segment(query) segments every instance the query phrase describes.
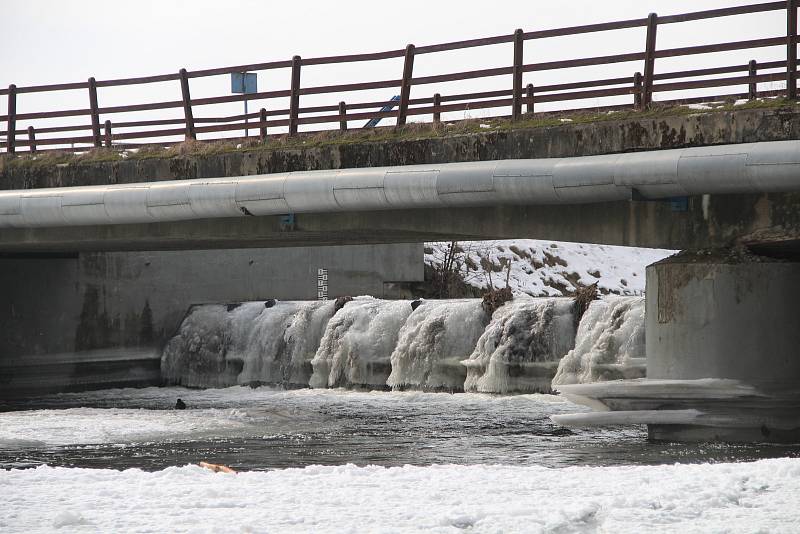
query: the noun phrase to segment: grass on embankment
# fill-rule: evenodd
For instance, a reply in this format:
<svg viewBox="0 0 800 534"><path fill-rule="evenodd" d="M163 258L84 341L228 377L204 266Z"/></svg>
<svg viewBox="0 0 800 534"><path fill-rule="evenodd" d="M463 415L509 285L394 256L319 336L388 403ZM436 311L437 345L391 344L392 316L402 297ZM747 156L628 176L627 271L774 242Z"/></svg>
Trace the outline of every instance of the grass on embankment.
<svg viewBox="0 0 800 534"><path fill-rule="evenodd" d="M187 141L171 146L148 145L135 150L126 150L94 148L78 154L68 151L53 150L30 155L25 152L14 155L0 154L0 166L46 166L119 161L131 159L168 158L192 156L200 157L232 152L287 150L353 144L425 139L484 133L614 121L635 120L724 112L749 109L785 109L797 112L800 103L779 98L751 101L737 105L733 102L709 104L703 109L681 106L666 107L655 105L650 109L642 111L631 110L617 111L544 112L525 116L519 121L513 122L508 119L470 119L441 123L414 123L401 127L382 127L369 129L333 130L303 134L293 137L286 135L269 137L265 143L256 138L221 141Z"/></svg>

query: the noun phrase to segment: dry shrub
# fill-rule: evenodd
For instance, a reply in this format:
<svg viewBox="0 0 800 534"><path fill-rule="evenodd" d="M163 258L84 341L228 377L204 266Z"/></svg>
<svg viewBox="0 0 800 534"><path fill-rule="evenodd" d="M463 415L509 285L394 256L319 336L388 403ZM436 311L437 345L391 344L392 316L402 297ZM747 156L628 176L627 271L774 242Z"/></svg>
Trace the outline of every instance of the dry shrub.
<svg viewBox="0 0 800 534"><path fill-rule="evenodd" d="M581 286L577 287L573 295L573 313L575 325L578 325L582 317L588 308L591 302L598 299L598 284L595 283L588 286Z"/></svg>
<svg viewBox="0 0 800 534"><path fill-rule="evenodd" d="M513 300L513 293L509 286L501 289L489 289L483 296L481 305L485 312L491 317L495 311L507 302Z"/></svg>

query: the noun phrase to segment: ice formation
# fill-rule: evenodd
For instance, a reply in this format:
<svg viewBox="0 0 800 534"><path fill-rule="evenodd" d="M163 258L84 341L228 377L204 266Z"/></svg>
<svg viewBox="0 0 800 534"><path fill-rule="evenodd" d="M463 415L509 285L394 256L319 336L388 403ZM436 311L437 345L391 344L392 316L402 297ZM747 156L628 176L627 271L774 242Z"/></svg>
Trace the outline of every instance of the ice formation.
<svg viewBox="0 0 800 534"><path fill-rule="evenodd" d="M310 375L310 363L326 325L333 313L333 302L278 302L266 307L264 302L250 302L239 305L206 305L193 307L183 322L177 335L170 340L162 354L162 375L168 383L197 387L216 387L240 384L278 384L290 387L307 386Z"/></svg>
<svg viewBox="0 0 800 534"><path fill-rule="evenodd" d="M263 308L261 303L248 303L231 310L224 305L201 305L192 307L183 321L178 332L167 344L163 352L161 364L162 377L167 383L192 387L223 387L237 384L238 376L242 369L242 361L227 360L227 354L231 347L232 340L240 333L236 326L250 325Z"/></svg>
<svg viewBox="0 0 800 534"><path fill-rule="evenodd" d="M644 375L645 355L645 327L644 323L645 301L643 297L610 297L591 303L580 322L574 346L561 361L553 381L553 385L584 383L625 378L639 378Z"/></svg>
<svg viewBox="0 0 800 534"><path fill-rule="evenodd" d="M573 302L569 299L561 298L536 299L523 297L506 304L495 312L490 323L485 329L469 359L462 362L468 370L464 390L497 393L526 392L549 392L551 380L560 359L574 344L575 330L572 312Z"/></svg>
<svg viewBox="0 0 800 534"><path fill-rule="evenodd" d="M393 301L381 300L370 297L360 297L348 303L336 313L329 323L312 362L313 372L309 383L310 387L341 387L348 386L378 388L385 388L391 370L390 357L397 342L399 331L412 311L412 305L407 301Z"/></svg>
<svg viewBox="0 0 800 534"><path fill-rule="evenodd" d="M491 393L550 392L550 386L622 378L634 378L644 375L644 297L610 297L591 303L576 331L571 298L534 298L521 294L488 317L479 299L424 301L415 310L410 301L392 301L358 296L334 314L334 301L282 302L253 302L231 305L205 305L193 307L162 354L162 372L166 383L196 387L221 387L239 384L274 384L289 387L349 387L353 388L446 391L474 391Z"/></svg>
<svg viewBox="0 0 800 534"><path fill-rule="evenodd" d="M398 343L391 356L392 371L386 384L396 389L412 388L417 389L458 391L463 389L467 370L459 363L472 353L478 339L490 319L477 299L453 301L426 301L411 314L400 331Z"/></svg>

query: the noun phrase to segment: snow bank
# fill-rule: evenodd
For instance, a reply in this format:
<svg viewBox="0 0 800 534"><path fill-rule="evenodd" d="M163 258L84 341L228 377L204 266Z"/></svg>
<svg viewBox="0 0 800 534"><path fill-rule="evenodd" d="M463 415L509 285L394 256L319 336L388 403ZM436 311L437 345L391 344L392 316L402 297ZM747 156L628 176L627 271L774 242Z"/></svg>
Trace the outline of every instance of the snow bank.
<svg viewBox="0 0 800 534"><path fill-rule="evenodd" d="M488 270L492 269L492 284L496 287L504 287L506 275L504 262L511 261L510 287L517 293L525 293L532 296L560 296L571 293L576 284L589 285L597 283L600 292L624 295L642 295L645 287L644 267L674 253L668 250L534 240L530 239L492 241L461 241L457 244L463 251L456 255L462 276L469 285L481 289L489 287ZM432 242L425 244L425 261L427 265L438 266L442 264L449 242Z"/></svg>
<svg viewBox="0 0 800 534"><path fill-rule="evenodd" d="M468 529L472 532L613 532L617 533L794 532L800 518L800 507L795 506L800 489L800 459L778 459L739 464L710 464L631 467L572 467L559 469L504 466L356 467L352 465L219 475L195 466L173 467L157 472L98 470L43 467L0 472L0 532L48 533L65 526L68 532L413 532L455 533Z"/></svg>

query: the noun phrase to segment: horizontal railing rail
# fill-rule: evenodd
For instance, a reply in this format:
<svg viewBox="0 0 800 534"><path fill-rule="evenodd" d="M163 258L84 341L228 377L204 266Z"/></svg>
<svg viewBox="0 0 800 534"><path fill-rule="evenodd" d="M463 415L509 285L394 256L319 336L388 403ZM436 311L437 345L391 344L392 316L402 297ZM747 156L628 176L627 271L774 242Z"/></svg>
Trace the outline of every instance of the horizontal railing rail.
<svg viewBox="0 0 800 534"><path fill-rule="evenodd" d="M534 31L517 30L511 34L377 52L276 61L129 78L19 87L12 85L0 91L8 99L7 113L0 118L7 128L0 132L0 147L12 153L22 146L35 153L40 147L71 147L81 151L95 147L137 147L152 143L164 145L180 142L163 138L197 139L197 135L252 130L265 142L271 128L286 128L290 137L299 134L299 126L326 125L346 131L351 121L391 118L403 126L409 117L428 116L440 123L442 113L508 108L510 113L501 117L519 120L543 104L629 96L629 103L568 109L575 111L591 109L598 110L644 109L654 104L654 95L668 96L656 102L669 105L782 96L792 100L797 98L797 0L782 0L665 16L652 14L644 18ZM786 28L781 34L753 39L668 48L657 47L658 26L780 10L786 13ZM645 27L644 49L618 54L571 58L552 61L524 61L524 45L526 41ZM422 75L414 74L415 56L512 43L511 65L497 67ZM288 69L289 88L252 93L192 98L189 80L248 71L266 71ZM403 59L401 77L327 85L301 86L301 74L304 67L385 60ZM743 63L667 72L655 72L656 60L777 47L786 48L786 60ZM97 89L179 81L182 99L101 107ZM624 63L640 63L628 76L544 84L524 83L526 74ZM53 110L19 111L17 99L22 94L80 90L88 92L88 106ZM489 80L511 76L511 86L495 90L454 93L412 98L412 89L443 83L476 80ZM202 106L287 98L290 105L248 113L220 116L193 116ZM399 100L345 101L338 94L389 88L399 92ZM111 121L115 115L181 109L183 117ZM669 99L670 92L729 88L743 86L748 90ZM87 117L86 123L36 126L30 122L69 117ZM336 94L337 98L326 104L301 106L301 97ZM785 89L765 89L758 84L785 83Z"/></svg>

